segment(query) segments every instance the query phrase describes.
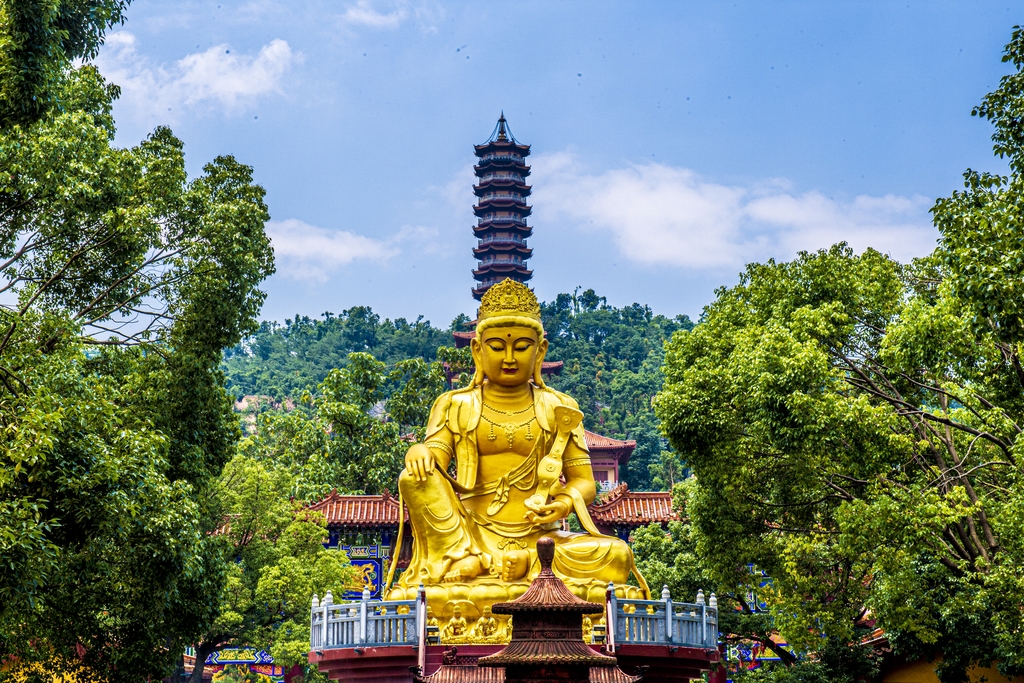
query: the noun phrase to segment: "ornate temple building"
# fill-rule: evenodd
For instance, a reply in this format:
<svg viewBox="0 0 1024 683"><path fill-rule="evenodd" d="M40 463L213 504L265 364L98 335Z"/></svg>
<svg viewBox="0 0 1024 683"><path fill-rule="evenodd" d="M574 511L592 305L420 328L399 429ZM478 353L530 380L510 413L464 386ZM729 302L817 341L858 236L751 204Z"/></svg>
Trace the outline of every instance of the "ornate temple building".
<svg viewBox="0 0 1024 683"><path fill-rule="evenodd" d="M473 189L478 201L474 207L477 223L473 230L478 241L473 253L479 264L472 274L477 282L471 293L478 302L493 284L508 278L524 283L533 276L526 264L533 251L526 245L533 229L526 224L532 208L525 202L532 189L524 183L531 172L524 159L530 154L530 146L518 143L512 136L503 112L490 139L483 144L474 146L478 161L474 168L478 181Z"/></svg>

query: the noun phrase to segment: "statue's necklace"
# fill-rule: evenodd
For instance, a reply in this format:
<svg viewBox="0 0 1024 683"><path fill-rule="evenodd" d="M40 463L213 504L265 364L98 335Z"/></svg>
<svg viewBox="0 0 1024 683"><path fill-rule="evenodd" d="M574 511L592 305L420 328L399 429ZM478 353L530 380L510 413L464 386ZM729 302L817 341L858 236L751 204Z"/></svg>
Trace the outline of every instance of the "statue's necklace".
<svg viewBox="0 0 1024 683"><path fill-rule="evenodd" d="M509 416L519 415L534 409L532 401L531 404L524 408L516 411L505 411L483 402L483 406L496 413Z"/></svg>
<svg viewBox="0 0 1024 683"><path fill-rule="evenodd" d="M524 438L528 441L535 439L531 428L536 416L531 416L527 421L517 424L497 423L482 415L481 417L489 424L488 440L495 441L497 437L494 430L496 425L503 429L510 448L512 447L514 440L515 432L524 427L528 430ZM532 404L526 408L516 411L504 411L484 403L484 407L499 414L512 416L524 413L533 409Z"/></svg>

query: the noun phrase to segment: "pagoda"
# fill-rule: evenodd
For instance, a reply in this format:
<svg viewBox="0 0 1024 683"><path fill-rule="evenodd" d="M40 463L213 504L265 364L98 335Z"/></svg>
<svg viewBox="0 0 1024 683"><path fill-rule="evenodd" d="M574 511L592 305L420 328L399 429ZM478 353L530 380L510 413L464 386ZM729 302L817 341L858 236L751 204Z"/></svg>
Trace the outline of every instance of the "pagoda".
<svg viewBox="0 0 1024 683"><path fill-rule="evenodd" d="M478 241L473 253L479 264L472 274L477 282L471 293L478 301L491 286L507 278L523 283L531 279L533 273L526 265L532 253L526 242L533 230L526 222L533 208L525 203L532 189L524 183L531 172L524 159L530 154L530 146L520 144L513 136L502 112L492 135L485 144L473 146L479 162L473 168L479 182L473 187L477 200L474 211L478 221L473 232Z"/></svg>

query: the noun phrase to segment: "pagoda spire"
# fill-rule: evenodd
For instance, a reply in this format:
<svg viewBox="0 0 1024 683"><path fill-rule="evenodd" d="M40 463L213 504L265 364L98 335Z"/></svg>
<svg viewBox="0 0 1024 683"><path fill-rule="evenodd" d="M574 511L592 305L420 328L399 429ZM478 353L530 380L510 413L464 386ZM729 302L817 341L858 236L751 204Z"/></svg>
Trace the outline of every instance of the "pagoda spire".
<svg viewBox="0 0 1024 683"><path fill-rule="evenodd" d="M526 220L533 208L525 202L532 189L525 182L531 171L524 159L530 154L530 146L517 143L502 111L494 131L488 141L474 148L478 161L474 167L477 183L473 188L478 201L473 209L478 221L473 230L478 241L473 253L478 263L472 274L477 283L471 292L478 301L493 284L508 278L524 283L532 278L532 271L526 266L533 250L527 246L527 239L533 232Z"/></svg>
<svg viewBox="0 0 1024 683"><path fill-rule="evenodd" d="M501 141L505 141L508 139L506 131L506 125L507 123L502 110L498 122L498 135L497 140Z"/></svg>

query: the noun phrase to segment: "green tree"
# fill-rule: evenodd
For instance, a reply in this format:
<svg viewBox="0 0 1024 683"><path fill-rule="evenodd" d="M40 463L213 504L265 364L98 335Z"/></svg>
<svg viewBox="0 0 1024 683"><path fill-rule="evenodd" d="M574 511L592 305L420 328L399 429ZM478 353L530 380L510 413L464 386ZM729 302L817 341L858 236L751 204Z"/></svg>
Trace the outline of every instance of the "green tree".
<svg viewBox="0 0 1024 683"><path fill-rule="evenodd" d="M272 251L263 229L268 216L262 188L252 183L252 170L229 157L219 157L191 182L186 177L181 143L164 127L133 148L115 149L111 102L117 91L88 66L63 73L56 96L62 106L49 108L34 123L0 129L0 373L0 656L57 663L81 660L87 669L111 681L164 676L171 661L212 619L225 568L210 532L220 523L207 492L232 452L240 432L218 368L222 350L252 332L263 295L257 286L273 269Z"/></svg>
<svg viewBox="0 0 1024 683"><path fill-rule="evenodd" d="M106 29L121 22L129 0L1 0L0 5L0 129L15 125L29 125L45 115L55 105L64 107L68 104L61 96L67 94L62 85L65 74L74 60L96 57Z"/></svg>
<svg viewBox="0 0 1024 683"><path fill-rule="evenodd" d="M227 580L220 595L216 618L199 640L196 649L196 664L190 680L195 683L201 682L206 657L225 645L268 647L275 662L286 668L305 661L309 647L309 606L313 593L322 595L329 589L339 593L353 580L354 573L344 553L325 549L323 545L327 532L322 514L306 511L289 497L294 485L294 476L285 468L266 460L254 460L239 453L226 465L213 494L225 521L219 537L227 566Z"/></svg>
<svg viewBox="0 0 1024 683"><path fill-rule="evenodd" d="M295 475L294 493L300 500L317 501L333 489L348 493L376 493L395 489L409 443L406 436L422 439L430 407L445 388L443 367L440 362L426 363L419 359L402 360L390 368L367 353L351 353L342 368L331 371L319 386L315 396L306 395L308 408L303 407L289 413L274 411L259 415L255 432L241 444L241 449L251 457L285 466Z"/></svg>
<svg viewBox="0 0 1024 683"><path fill-rule="evenodd" d="M669 522L666 529L653 523L647 527L637 529L631 536L631 544L638 567L656 594L659 586L668 587L674 600L692 602L700 589L708 596L715 592L719 603L719 628L724 642L758 642L764 648L771 650L788 666L794 665L798 659L791 651L777 645L772 639L772 621L769 615L757 611L756 606L751 604L747 593L735 583L722 584L717 581L713 569L698 549L698 537L689 519L689 501L696 491L697 481L691 477L673 488L673 506L680 516L680 521Z"/></svg>
<svg viewBox="0 0 1024 683"><path fill-rule="evenodd" d="M903 266L870 249L858 256L844 245L798 257L794 262L750 265L736 287L720 290L696 329L674 335L665 358L666 383L655 404L671 442L695 471L699 483L689 506L701 553L709 554L711 570L721 583L743 584L741 567L753 561L776 580L771 607L775 625L792 644L814 651L823 635L848 643L867 608L896 641L943 653L942 681L964 681L969 663L999 660L1005 672L1024 670L1021 596L1024 590L1024 499L1021 495L1020 425L1024 424L1024 377L1019 356L1024 335L1020 283L1024 281L1022 141L1024 33L1016 27L1004 58L1017 68L974 112L995 124L995 151L1010 160L1010 177L967 171L964 190L936 202L932 212L942 240L933 255ZM975 622L970 638L957 638L966 621Z"/></svg>
<svg viewBox="0 0 1024 683"><path fill-rule="evenodd" d="M879 664L877 658L869 647L859 645L851 647L844 641L830 637L819 647L813 658L804 659L789 666L763 666L755 670L734 675L734 679L740 683L868 683L875 680L879 672Z"/></svg>
<svg viewBox="0 0 1024 683"><path fill-rule="evenodd" d="M287 397L298 398L303 391L314 391L317 385L325 379L330 371L343 366L352 352L367 353L390 365L403 360L419 359L429 363L435 359L438 348L451 340L450 332L435 328L421 317L411 323L402 318L384 321L368 307L356 306L338 315L324 312L322 321L299 315L281 325L273 322L264 322L256 334L225 352L223 367L228 379L229 390L237 396L264 395L280 400Z"/></svg>

